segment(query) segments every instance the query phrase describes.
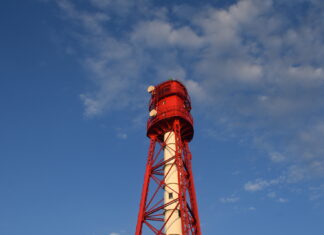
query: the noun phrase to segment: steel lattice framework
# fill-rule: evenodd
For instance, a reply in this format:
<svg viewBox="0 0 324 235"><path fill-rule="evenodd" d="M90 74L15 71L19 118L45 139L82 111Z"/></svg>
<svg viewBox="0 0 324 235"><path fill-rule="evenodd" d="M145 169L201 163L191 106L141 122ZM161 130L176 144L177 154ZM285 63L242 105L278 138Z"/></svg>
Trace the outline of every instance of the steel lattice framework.
<svg viewBox="0 0 324 235"><path fill-rule="evenodd" d="M136 235L140 235L149 233L158 234L166 234L166 227L171 217L176 213L181 220L181 234L187 235L192 234L199 235L201 234L199 217L191 163L192 156L189 149L188 143L191 139L193 135L193 124L191 116L189 112L191 108L189 97L185 88L179 81L169 81L159 85L152 94L152 98L149 110L158 109L158 114L151 118L148 123L148 136L150 139L150 144L147 161L141 198L136 231ZM165 182L171 172L177 172L177 190ZM173 155L166 160L163 156L163 151L170 151ZM175 195L173 200L165 201L166 193L170 193ZM180 97L184 103L174 102L174 96ZM171 104L161 107L158 105L165 104L166 101ZM179 92L185 92L185 96L179 96ZM171 133L174 141L170 144ZM185 105L186 101L188 109L184 109ZM166 212L167 208L172 208L168 210L168 215ZM158 91L164 89L164 93ZM168 90L164 88L171 86Z"/></svg>

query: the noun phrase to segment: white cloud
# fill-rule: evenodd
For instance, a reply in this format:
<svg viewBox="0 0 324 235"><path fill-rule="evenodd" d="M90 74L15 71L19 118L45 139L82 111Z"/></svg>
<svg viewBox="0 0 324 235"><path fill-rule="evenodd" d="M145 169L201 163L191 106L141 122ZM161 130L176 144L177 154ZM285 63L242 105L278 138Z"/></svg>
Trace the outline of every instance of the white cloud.
<svg viewBox="0 0 324 235"><path fill-rule="evenodd" d="M113 232L108 235L121 235L119 233Z"/></svg>
<svg viewBox="0 0 324 235"><path fill-rule="evenodd" d="M116 134L117 138L124 140L126 140L128 138L128 134L121 128L116 128Z"/></svg>
<svg viewBox="0 0 324 235"><path fill-rule="evenodd" d="M256 81L260 79L262 75L262 68L261 66L256 64L243 63L239 65L236 65L237 75L237 77L243 80L244 81Z"/></svg>
<svg viewBox="0 0 324 235"><path fill-rule="evenodd" d="M309 188L310 194L309 199L312 201L318 200L324 197L324 184L317 186L313 186Z"/></svg>
<svg viewBox="0 0 324 235"><path fill-rule="evenodd" d="M274 198L277 197L277 194L274 192L270 192L266 195L270 198Z"/></svg>
<svg viewBox="0 0 324 235"><path fill-rule="evenodd" d="M282 203L286 203L290 201L289 200L285 198L281 197L278 197L277 193L275 192L269 192L267 195L268 198L274 199L278 202Z"/></svg>
<svg viewBox="0 0 324 235"><path fill-rule="evenodd" d="M262 180L257 180L254 182L248 182L244 185L244 189L247 191L251 191L252 192L261 190L268 186L270 184L266 181Z"/></svg>
<svg viewBox="0 0 324 235"><path fill-rule="evenodd" d="M287 182L290 183L295 183L300 181L304 179L306 175L304 174L308 173L305 171L305 168L294 165L293 165L288 168Z"/></svg>
<svg viewBox="0 0 324 235"><path fill-rule="evenodd" d="M90 0L90 1L93 5L98 7L101 8L113 7L114 8L120 7L121 8L128 8L134 5L134 2L129 0L120 0L116 1L110 0Z"/></svg>
<svg viewBox="0 0 324 235"><path fill-rule="evenodd" d="M208 98L206 91L202 88L198 82L191 80L187 80L186 79L185 84L190 94L190 96L196 99L200 102L205 102L209 99Z"/></svg>
<svg viewBox="0 0 324 235"><path fill-rule="evenodd" d="M123 139L127 139L128 135L125 133L118 133L117 136L118 138Z"/></svg>
<svg viewBox="0 0 324 235"><path fill-rule="evenodd" d="M80 96L84 104L86 117L91 117L113 112L115 109L134 110L145 105L144 89L147 83L157 83L169 77L179 77L187 85L195 102L199 104L196 108L208 113L215 135L232 136L250 140L250 144L262 149L272 162L281 162L288 167L281 173L288 184L311 178L324 176L324 146L321 141L324 137L323 119L324 115L324 49L323 41L324 29L319 20L324 18L323 1L311 1L309 8L294 21L283 11L276 6L275 1L240 0L225 8L218 8L209 6L193 9L177 6L175 2L172 7L156 6L148 1L141 1L141 7L135 7L132 1L91 0L94 10L85 10L74 2L67 0L57 0L58 4L67 20L75 30L76 40L83 49L80 58L94 84L94 89L83 92ZM266 180L248 182L244 187L246 191L257 191L276 184ZM171 14L173 9L178 14ZM291 7L287 1L286 8Z"/></svg>
<svg viewBox="0 0 324 235"><path fill-rule="evenodd" d="M280 198L279 197L278 202L283 203L287 203L288 201L289 200L284 198Z"/></svg>
<svg viewBox="0 0 324 235"><path fill-rule="evenodd" d="M270 186L275 185L276 185L283 182L283 178L276 178L278 179L269 180L257 179L253 181L250 181L244 184L244 188L246 191L253 192L260 191Z"/></svg>
<svg viewBox="0 0 324 235"><path fill-rule="evenodd" d="M270 152L270 157L273 162L281 162L285 161L286 158L280 153L276 152L272 152L271 154Z"/></svg>
<svg viewBox="0 0 324 235"><path fill-rule="evenodd" d="M144 21L135 26L134 30L131 35L131 39L137 43L144 44L149 47L157 48L170 47L178 47L186 49L194 49L201 46L203 42L201 38L190 28L186 26L178 28L174 28L171 23L160 20L152 20L150 21Z"/></svg>
<svg viewBox="0 0 324 235"><path fill-rule="evenodd" d="M102 23L109 20L110 18L109 16L101 12L91 13L85 11L81 11L75 8L75 7L70 1L66 0L57 0L57 3L60 8L65 11L65 16L77 22L79 22L88 30L95 34L99 34L104 32L104 30L102 26Z"/></svg>
<svg viewBox="0 0 324 235"><path fill-rule="evenodd" d="M233 196L227 197L220 198L219 202L220 201L222 203L233 203L238 202L240 198L232 195Z"/></svg>

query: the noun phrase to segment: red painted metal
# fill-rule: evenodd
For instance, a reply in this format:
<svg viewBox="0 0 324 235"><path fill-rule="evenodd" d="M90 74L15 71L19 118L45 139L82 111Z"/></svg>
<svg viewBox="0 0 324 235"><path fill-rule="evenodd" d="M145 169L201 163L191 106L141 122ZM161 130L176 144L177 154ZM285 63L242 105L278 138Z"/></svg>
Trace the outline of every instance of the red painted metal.
<svg viewBox="0 0 324 235"><path fill-rule="evenodd" d="M150 144L144 179L136 230L135 234L140 235L152 233L161 235L165 234L164 228L166 223L173 213L180 213L183 235L201 235L200 223L191 163L191 155L188 144L193 137L194 132L193 125L193 120L190 113L191 107L191 103L190 98L184 85L178 81L174 80L170 80L160 84L150 93L152 95L149 106L149 112L153 109L157 110L157 115L149 119L147 123L147 135L150 139ZM175 146L175 155L171 158L165 161L163 157L163 150L166 146L167 136L165 141L163 136L168 132L174 132L176 141ZM178 177L179 192L176 192L165 184L164 180L168 175L172 167L177 167ZM177 198L164 205L164 197L165 187L178 194ZM164 218L164 208L174 203L176 205L169 218ZM165 165L172 160L175 160L168 172L164 172Z"/></svg>

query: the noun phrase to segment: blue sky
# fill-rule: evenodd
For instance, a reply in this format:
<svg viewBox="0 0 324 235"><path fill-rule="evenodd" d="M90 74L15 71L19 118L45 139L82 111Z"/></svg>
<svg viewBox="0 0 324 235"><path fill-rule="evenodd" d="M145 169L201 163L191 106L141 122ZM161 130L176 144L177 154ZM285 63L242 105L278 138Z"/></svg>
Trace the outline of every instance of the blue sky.
<svg viewBox="0 0 324 235"><path fill-rule="evenodd" d="M319 0L294 0L187 1L119 0L31 0L25 1L10 0L1 2L0 15L0 121L0 235L126 235L134 233L149 141L145 135L148 95L145 87L161 82L170 77L177 78L186 84L191 95L195 122L195 136L190 146L193 154L193 165L203 234L294 235L321 235L324 229L324 49L324 2Z"/></svg>

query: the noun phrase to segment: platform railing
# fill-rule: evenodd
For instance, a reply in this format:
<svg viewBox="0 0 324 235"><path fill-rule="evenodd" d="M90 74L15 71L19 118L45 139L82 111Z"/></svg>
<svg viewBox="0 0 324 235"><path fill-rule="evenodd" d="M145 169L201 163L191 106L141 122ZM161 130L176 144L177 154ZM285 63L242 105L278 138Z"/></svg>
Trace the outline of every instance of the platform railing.
<svg viewBox="0 0 324 235"><path fill-rule="evenodd" d="M169 106L165 108L163 106L163 109L157 110L157 115L149 118L147 124L147 128L151 127L153 125L159 121L165 119L173 117L180 117L186 120L188 120L193 126L193 120L192 116L188 110L184 107L180 105L176 105L172 106Z"/></svg>

